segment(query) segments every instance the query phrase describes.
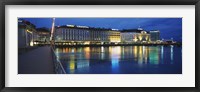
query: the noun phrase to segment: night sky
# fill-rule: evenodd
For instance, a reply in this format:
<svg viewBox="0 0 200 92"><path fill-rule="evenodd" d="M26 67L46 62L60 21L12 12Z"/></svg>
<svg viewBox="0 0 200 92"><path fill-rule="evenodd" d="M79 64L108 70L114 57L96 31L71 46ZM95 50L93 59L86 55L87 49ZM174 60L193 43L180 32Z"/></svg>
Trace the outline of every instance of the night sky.
<svg viewBox="0 0 200 92"><path fill-rule="evenodd" d="M182 18L56 18L55 26L56 25L65 25L69 24L74 25L88 26L93 27L110 28L115 29L137 29L139 26L145 30L149 31L150 30L160 30L161 39L169 39L173 38L176 41L182 41ZM37 28L44 27L51 28L52 24L52 18L20 18L26 20L27 20L36 25Z"/></svg>

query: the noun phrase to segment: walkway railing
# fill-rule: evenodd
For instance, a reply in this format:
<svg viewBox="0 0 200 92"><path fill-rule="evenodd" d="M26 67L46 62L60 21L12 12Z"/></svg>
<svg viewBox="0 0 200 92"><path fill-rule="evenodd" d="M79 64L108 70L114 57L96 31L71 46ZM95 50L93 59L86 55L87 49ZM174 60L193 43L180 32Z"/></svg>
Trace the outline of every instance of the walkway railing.
<svg viewBox="0 0 200 92"><path fill-rule="evenodd" d="M66 74L66 72L64 68L63 67L63 66L60 61L56 54L53 46L51 46L52 54L52 56L54 63L55 70L56 74Z"/></svg>

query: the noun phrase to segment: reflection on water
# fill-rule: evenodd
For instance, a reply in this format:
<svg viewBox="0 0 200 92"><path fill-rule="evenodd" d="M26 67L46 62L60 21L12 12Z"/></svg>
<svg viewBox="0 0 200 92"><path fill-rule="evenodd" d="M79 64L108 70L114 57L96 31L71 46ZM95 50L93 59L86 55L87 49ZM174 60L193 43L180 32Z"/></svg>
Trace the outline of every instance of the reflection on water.
<svg viewBox="0 0 200 92"><path fill-rule="evenodd" d="M106 47L100 46L102 47L72 47L60 48L56 48L56 52L65 69L67 73L72 74L181 74L182 72L182 53L181 51L182 47L170 46L104 46Z"/></svg>
<svg viewBox="0 0 200 92"><path fill-rule="evenodd" d="M171 57L170 55L171 59L171 63L173 64L173 46L171 46L171 55L170 53Z"/></svg>

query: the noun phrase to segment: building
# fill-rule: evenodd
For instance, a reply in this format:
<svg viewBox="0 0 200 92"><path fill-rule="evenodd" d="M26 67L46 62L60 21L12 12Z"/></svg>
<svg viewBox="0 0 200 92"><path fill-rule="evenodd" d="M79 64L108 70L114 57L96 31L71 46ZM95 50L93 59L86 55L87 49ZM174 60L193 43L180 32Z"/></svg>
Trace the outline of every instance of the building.
<svg viewBox="0 0 200 92"><path fill-rule="evenodd" d="M158 30L154 30L156 31L151 31L149 32L151 37L151 41L154 42L161 40L160 39L160 31Z"/></svg>
<svg viewBox="0 0 200 92"><path fill-rule="evenodd" d="M69 25L66 25L62 26L56 26L55 28L55 32L54 36L55 40L55 43L60 44L68 45L85 44L103 44L111 42L119 42L121 41L120 32L115 30L102 28L96 28L85 26Z"/></svg>
<svg viewBox="0 0 200 92"><path fill-rule="evenodd" d="M59 26L55 27L55 36L54 34L55 42L57 43L72 44L72 43L74 44L79 43L83 44L84 42L89 41L90 37L90 35L89 31L87 27L82 27L84 26L80 27L76 27L75 25L67 25L65 26Z"/></svg>
<svg viewBox="0 0 200 92"><path fill-rule="evenodd" d="M37 28L36 30L37 32L37 37L35 37L35 41L36 43L45 44L49 44L50 42L50 30L47 28L43 28L45 27L41 28Z"/></svg>
<svg viewBox="0 0 200 92"><path fill-rule="evenodd" d="M26 48L32 46L34 46L34 43L35 35L37 35L35 28L35 25L31 23L28 21L22 20L18 20L18 48Z"/></svg>
<svg viewBox="0 0 200 92"><path fill-rule="evenodd" d="M92 28L94 27L90 28L92 27L88 28L89 30L90 37L88 38L91 38L87 41L90 42L92 44L101 44L109 41L109 36L108 38L109 34L109 30L108 32L109 29L101 28Z"/></svg>
<svg viewBox="0 0 200 92"><path fill-rule="evenodd" d="M150 34L145 31L141 31L141 33L139 33L135 34L134 39L135 42L143 43L150 42L151 41Z"/></svg>
<svg viewBox="0 0 200 92"><path fill-rule="evenodd" d="M141 28L135 29L125 29L120 31L116 29L97 28L85 26L69 25L66 25L62 26L56 26L55 29L54 37L52 37L56 40L54 40L57 45L61 44L62 45L74 45L81 44L79 45L88 44L117 44L122 42L123 43L144 43L159 42L160 40L160 33L158 30L154 31L146 31Z"/></svg>
<svg viewBox="0 0 200 92"><path fill-rule="evenodd" d="M121 42L121 36L119 31L109 30L108 33L109 33L107 37L108 37L109 41L109 42L113 43L117 43Z"/></svg>
<svg viewBox="0 0 200 92"><path fill-rule="evenodd" d="M139 33L141 33L142 29L124 29L126 30L122 30L121 33L121 41L127 43L135 42L135 41L134 38L135 40L135 35Z"/></svg>

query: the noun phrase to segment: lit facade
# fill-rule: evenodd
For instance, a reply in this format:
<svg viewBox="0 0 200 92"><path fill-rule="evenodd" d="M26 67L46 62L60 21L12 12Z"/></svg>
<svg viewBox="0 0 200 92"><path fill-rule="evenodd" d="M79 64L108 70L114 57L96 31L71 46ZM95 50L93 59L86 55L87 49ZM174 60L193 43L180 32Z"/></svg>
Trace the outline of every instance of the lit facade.
<svg viewBox="0 0 200 92"><path fill-rule="evenodd" d="M60 42L75 41L85 41L89 40L89 35L90 37L89 30L81 29L66 27L58 27L60 28L56 28L55 35L55 40L56 42Z"/></svg>
<svg viewBox="0 0 200 92"><path fill-rule="evenodd" d="M98 43L100 44L108 42L119 42L121 41L120 32L118 31L114 31L110 29L98 28L93 28L85 26L65 25L67 26L63 26L55 27L55 35L54 33L55 42L63 42L67 44L71 43L80 44L94 44L92 43L96 44Z"/></svg>
<svg viewBox="0 0 200 92"><path fill-rule="evenodd" d="M94 28L90 28L89 30L90 38L88 41L91 41L95 43L96 42L105 42L109 41L108 35L109 37L109 31L108 33L107 29Z"/></svg>
<svg viewBox="0 0 200 92"><path fill-rule="evenodd" d="M38 28L36 29L37 33L37 37L35 38L35 42L43 43L48 44L50 41L50 30L47 28Z"/></svg>
<svg viewBox="0 0 200 92"><path fill-rule="evenodd" d="M149 32L151 36L151 41L156 42L154 41L159 41L160 39L160 31L158 30L154 31L151 31Z"/></svg>
<svg viewBox="0 0 200 92"><path fill-rule="evenodd" d="M67 25L63 26L59 26L55 27L55 32L54 37L55 42L58 43L69 45L84 44L99 44L122 43L150 43L156 41L158 41L160 38L160 32L158 31L148 31L150 32L145 31L141 28L135 29L121 30L121 31L110 29L100 28L96 28L85 26Z"/></svg>
<svg viewBox="0 0 200 92"><path fill-rule="evenodd" d="M135 34L134 39L136 42L150 42L151 41L150 34L149 34L145 31L141 31L141 33L139 33Z"/></svg>
<svg viewBox="0 0 200 92"><path fill-rule="evenodd" d="M140 29L130 29L128 30L122 30L121 33L121 41L127 43L136 42L135 37L136 34L141 33L142 30Z"/></svg>
<svg viewBox="0 0 200 92"><path fill-rule="evenodd" d="M115 42L113 43L117 42L121 42L121 38L120 33L119 31L107 31L109 32L108 39L109 37L109 42Z"/></svg>
<svg viewBox="0 0 200 92"><path fill-rule="evenodd" d="M34 41L36 37L37 34L35 29L35 25L34 25L28 21L20 20L18 20L18 48L26 48L34 45Z"/></svg>

